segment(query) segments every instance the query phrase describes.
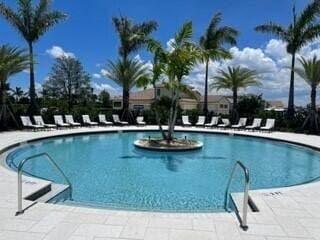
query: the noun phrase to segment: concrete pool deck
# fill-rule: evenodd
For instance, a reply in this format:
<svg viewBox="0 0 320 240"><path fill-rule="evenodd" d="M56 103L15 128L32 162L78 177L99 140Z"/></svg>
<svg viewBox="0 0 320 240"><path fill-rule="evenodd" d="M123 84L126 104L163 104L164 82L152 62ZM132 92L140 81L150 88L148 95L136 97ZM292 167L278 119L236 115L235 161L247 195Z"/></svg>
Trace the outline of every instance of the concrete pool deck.
<svg viewBox="0 0 320 240"><path fill-rule="evenodd" d="M165 213L99 209L51 204L37 203L27 210L23 215L15 216L17 205L17 173L0 165L0 240L20 239L25 240L33 239L104 240L113 240L117 239L126 240L140 239L149 240L263 240L280 240L309 239L320 240L320 182L317 182L286 188L250 191L250 194L261 212L249 213L248 218L249 231L245 232L239 227L239 223L234 213ZM70 134L109 131L134 130L155 130L157 126L137 127L83 128L35 132L26 131L4 132L0 133L0 151L15 144L35 139ZM192 131L198 131L202 130L207 132L232 133L271 138L279 140L285 140L320 148L320 136L276 132L270 133L214 130L198 128L185 128L177 127L177 130ZM46 181L24 177L24 196L46 184ZM29 201L24 201L24 207L33 203Z"/></svg>

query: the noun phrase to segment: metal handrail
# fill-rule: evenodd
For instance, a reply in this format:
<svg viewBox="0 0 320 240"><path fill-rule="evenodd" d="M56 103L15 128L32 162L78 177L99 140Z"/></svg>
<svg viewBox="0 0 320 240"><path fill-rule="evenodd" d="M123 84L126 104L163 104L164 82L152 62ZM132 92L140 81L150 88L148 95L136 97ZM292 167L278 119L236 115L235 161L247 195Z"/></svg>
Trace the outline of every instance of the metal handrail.
<svg viewBox="0 0 320 240"><path fill-rule="evenodd" d="M241 161L238 161L235 163L228 181L227 187L225 192L225 196L224 207L228 212L228 205L229 191L230 187L235 171L237 168L237 166L240 166L244 173L245 179L244 186L244 190L243 209L243 214L241 223L241 227L245 230L247 230L248 229L247 220L248 207L249 195L249 183L250 185L249 171Z"/></svg>
<svg viewBox="0 0 320 240"><path fill-rule="evenodd" d="M24 211L22 208L22 169L25 163L32 159L43 156L47 157L46 158L49 162L58 172L62 176L69 186L70 190L70 199L72 199L72 185L68 178L67 177L63 172L61 169L54 160L50 157L48 153L41 153L26 158L19 163L18 168L18 210L15 215L19 215L24 213Z"/></svg>

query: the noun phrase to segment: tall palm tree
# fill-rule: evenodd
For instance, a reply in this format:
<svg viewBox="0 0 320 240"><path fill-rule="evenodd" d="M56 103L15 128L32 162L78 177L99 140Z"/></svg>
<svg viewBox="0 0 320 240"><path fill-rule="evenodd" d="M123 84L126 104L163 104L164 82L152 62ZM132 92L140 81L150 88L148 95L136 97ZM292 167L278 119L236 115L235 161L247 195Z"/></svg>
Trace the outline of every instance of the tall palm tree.
<svg viewBox="0 0 320 240"><path fill-rule="evenodd" d="M221 13L216 13L212 18L208 27L205 32L200 39L200 46L202 53L202 61L205 65L205 80L204 99L204 103L203 110L207 115L208 109L208 73L210 60L216 60L230 58L232 57L229 51L222 46L227 43L227 44L236 45L236 38L238 35L238 31L233 28L226 26L220 27L218 26L221 21Z"/></svg>
<svg viewBox="0 0 320 240"><path fill-rule="evenodd" d="M219 74L213 78L213 82L210 86L212 90L214 88L218 90L223 89L228 89L232 91L233 95L233 99L232 116L231 118L233 122L236 122L238 119L237 102L238 104L238 90L241 88L245 88L249 86L257 86L262 85L258 79L258 75L256 71L245 68L239 66L237 67L228 67L227 70L219 69L217 73Z"/></svg>
<svg viewBox="0 0 320 240"><path fill-rule="evenodd" d="M171 94L171 102L168 120L168 129L167 134L160 128L163 137L168 141L172 141L176 122L179 103L180 93L184 93L195 98L195 94L190 87L183 83L183 77L187 76L201 57L201 52L197 45L192 42L192 22L189 21L184 23L182 27L178 30L170 44L169 50L165 49L156 41L151 42L149 46L149 50L154 53L159 62L156 69L153 69L153 74L156 74L156 78L152 79L153 82L159 79L160 74L164 74L167 79L162 84ZM158 120L159 126L161 122Z"/></svg>
<svg viewBox="0 0 320 240"><path fill-rule="evenodd" d="M25 94L22 88L20 87L16 87L13 89L11 89L12 94L14 97L16 102L18 102L21 98L21 97L25 96Z"/></svg>
<svg viewBox="0 0 320 240"><path fill-rule="evenodd" d="M119 16L121 17L113 17L112 20L119 38L120 45L118 51L121 58L121 63L126 63L130 62L129 59L130 55L131 55L147 45L150 38L150 34L157 29L157 23L154 21L146 21L139 23L133 23L131 19L125 17ZM123 89L123 111L122 118L128 121L132 121L133 117L129 109L129 97L127 89Z"/></svg>
<svg viewBox="0 0 320 240"><path fill-rule="evenodd" d="M114 81L123 88L123 105L124 103L128 104L126 107L129 108L129 97L130 90L140 82L144 80L149 78L149 71L148 66L141 61L137 59L133 59L125 60L119 59L115 62L109 61L107 63L105 77L106 77Z"/></svg>
<svg viewBox="0 0 320 240"><path fill-rule="evenodd" d="M38 5L34 6L32 4L32 0L17 0L18 6L17 10L15 11L3 2L0 3L0 13L18 32L25 40L27 42L29 50L30 66L29 65L30 75L30 88L29 93L31 102L29 112L33 113L37 112L36 97L35 85L34 66L34 60L33 45L48 29L56 24L60 21L66 18L66 15L58 11L51 11L50 8L51 0L39 0Z"/></svg>
<svg viewBox="0 0 320 240"><path fill-rule="evenodd" d="M310 110L308 116L305 121L303 125L304 129L308 123L309 127L309 128L312 132L317 133L319 129L318 114L317 115L316 102L316 90L320 83L320 61L315 55L312 59L308 59L308 60L302 57L299 60L300 64L301 62L301 67L295 68L295 72L309 84L311 88L311 92L310 97L311 98L310 105Z"/></svg>
<svg viewBox="0 0 320 240"><path fill-rule="evenodd" d="M1 103L0 120L1 125L5 128L7 127L7 122L10 115L13 121L17 124L15 119L8 105L7 98L7 93L8 87L7 89L8 82L7 82L10 77L28 68L29 64L29 57L28 53L24 50L6 45L2 45L0 48L0 92L1 100L0 98Z"/></svg>
<svg viewBox="0 0 320 240"><path fill-rule="evenodd" d="M294 115L294 74L296 54L298 53L301 48L318 37L320 36L320 25L318 21L318 17L320 13L320 0L313 0L310 4L306 6L299 16L296 14L295 5L293 8L293 18L292 22L289 26L285 27L273 22L268 23L257 26L254 30L265 33L271 33L276 36L283 40L287 45L287 52L292 55L291 68L290 85L288 103L288 118L292 119Z"/></svg>

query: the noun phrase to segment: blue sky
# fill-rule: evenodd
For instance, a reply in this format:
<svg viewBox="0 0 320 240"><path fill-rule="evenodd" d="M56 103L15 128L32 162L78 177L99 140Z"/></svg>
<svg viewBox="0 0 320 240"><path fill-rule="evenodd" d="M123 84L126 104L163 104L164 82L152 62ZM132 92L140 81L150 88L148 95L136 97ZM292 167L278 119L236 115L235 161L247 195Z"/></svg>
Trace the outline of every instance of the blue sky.
<svg viewBox="0 0 320 240"><path fill-rule="evenodd" d="M284 24L288 24L291 18L291 12L293 0L215 0L176 0L172 1L164 0L159 1L151 0L117 0L111 1L95 0L85 1L55 0L52 7L68 14L68 19L53 28L42 37L35 45L35 51L37 55L36 78L37 83L41 84L50 71L54 58L49 52L63 51L70 53L81 60L85 68L89 73L98 77L103 66L107 59L115 59L117 55L117 49L118 41L111 21L112 17L120 14L130 17L135 21L150 20L156 20L160 28L152 35L165 44L184 21L193 20L194 37L196 41L204 31L213 13L220 11L223 15L222 25L231 25L240 31L237 47L232 50L240 61L234 60L232 64L243 64L252 67L248 61L252 63L257 63L254 58L258 55L270 65L270 58L276 65L275 75L285 66L278 65L278 61L287 56L274 56L279 52L283 51L283 45L278 41L270 42L272 36L257 33L252 29L258 24L272 20ZM8 43L26 48L25 42L4 19L0 19L0 37L1 44ZM265 90L249 89L248 92L262 93L269 99L281 99L286 100L287 92L285 88L280 92L273 92L272 87L278 88L275 84L269 86L267 82ZM92 77L97 89L106 88L115 94L119 91L118 87L108 79ZM202 66L198 66L187 80L201 91L201 72ZM11 79L11 86L19 85L26 88L28 84L28 73L22 73ZM304 103L309 100L305 96L309 89L305 87L297 92L299 102ZM304 0L297 0L297 7L298 11L310 1ZM318 42L306 49L306 54L318 49ZM230 62L219 64L213 64L211 71L213 75L217 67L222 67ZM146 61L150 58L149 54L141 51L139 56ZM15 7L15 0L6 0L7 5ZM268 76L262 80L271 82L277 80ZM278 73L282 78L286 78L284 73ZM274 48L270 52L270 47L278 47L278 50ZM287 79L280 79L280 81L287 81ZM270 71L262 69L262 71Z"/></svg>

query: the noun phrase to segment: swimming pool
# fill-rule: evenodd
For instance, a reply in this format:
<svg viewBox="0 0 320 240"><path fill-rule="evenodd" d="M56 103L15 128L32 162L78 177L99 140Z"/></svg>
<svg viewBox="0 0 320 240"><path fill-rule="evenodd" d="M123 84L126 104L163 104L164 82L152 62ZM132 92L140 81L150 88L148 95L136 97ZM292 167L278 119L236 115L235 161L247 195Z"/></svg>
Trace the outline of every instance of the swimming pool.
<svg viewBox="0 0 320 240"><path fill-rule="evenodd" d="M60 137L34 142L17 148L10 152L7 158L7 162L10 167L15 168L21 160L28 156L46 151L58 164L71 181L73 188L73 203L102 207L147 210L174 211L223 211L224 193L230 173L235 161L240 160L249 168L251 176L251 189L257 189L288 186L307 182L315 179L320 176L320 152L304 147L281 142L242 136L235 136L200 133L186 133L180 132L175 135L203 141L204 145L201 150L186 153L162 152L155 152L136 149L132 144L136 139L151 136L158 136L158 132L123 132L121 133L107 133ZM62 179L52 171L49 164L45 161L30 161L25 166L25 171L29 174L62 183ZM243 180L239 171L232 186L232 191L241 191L243 186Z"/></svg>

